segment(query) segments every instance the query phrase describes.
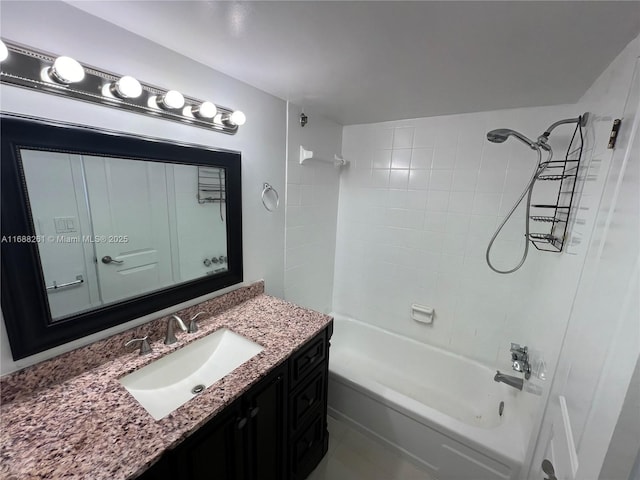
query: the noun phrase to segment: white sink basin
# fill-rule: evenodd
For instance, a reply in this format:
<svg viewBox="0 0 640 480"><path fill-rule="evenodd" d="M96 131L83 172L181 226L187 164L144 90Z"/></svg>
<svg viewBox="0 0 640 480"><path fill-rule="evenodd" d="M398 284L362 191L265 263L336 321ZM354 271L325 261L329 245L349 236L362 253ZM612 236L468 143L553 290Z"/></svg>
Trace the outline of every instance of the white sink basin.
<svg viewBox="0 0 640 480"><path fill-rule="evenodd" d="M214 383L262 351L263 347L254 342L227 329L223 328L176 351L159 359L148 365L120 379L121 383L148 412L157 420L161 419Z"/></svg>

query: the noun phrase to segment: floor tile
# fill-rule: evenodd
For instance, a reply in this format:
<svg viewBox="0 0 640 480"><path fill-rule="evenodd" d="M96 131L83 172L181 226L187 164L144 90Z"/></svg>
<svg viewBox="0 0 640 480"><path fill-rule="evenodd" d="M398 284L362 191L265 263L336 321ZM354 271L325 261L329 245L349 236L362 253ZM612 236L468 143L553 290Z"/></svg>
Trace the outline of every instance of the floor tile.
<svg viewBox="0 0 640 480"><path fill-rule="evenodd" d="M331 455L335 449L340 443L349 429L345 424L328 415L327 420L329 435L329 447L327 455Z"/></svg>
<svg viewBox="0 0 640 480"><path fill-rule="evenodd" d="M329 448L328 453L307 480L435 480L429 474L416 465L406 460L394 451L373 439L366 436L333 417L328 417L328 428L330 433Z"/></svg>

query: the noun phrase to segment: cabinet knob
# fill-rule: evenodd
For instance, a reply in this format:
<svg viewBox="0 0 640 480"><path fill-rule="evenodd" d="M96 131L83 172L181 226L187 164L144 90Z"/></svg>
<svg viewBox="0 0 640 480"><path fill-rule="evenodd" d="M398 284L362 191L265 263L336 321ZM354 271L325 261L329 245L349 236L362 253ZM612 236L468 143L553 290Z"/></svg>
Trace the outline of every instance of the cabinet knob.
<svg viewBox="0 0 640 480"><path fill-rule="evenodd" d="M259 411L259 407L254 407L256 408L251 409L249 413L250 418L252 418L256 417Z"/></svg>
<svg viewBox="0 0 640 480"><path fill-rule="evenodd" d="M241 418L237 421L237 429L240 430L244 428L246 426L247 422L247 418L245 417Z"/></svg>
<svg viewBox="0 0 640 480"><path fill-rule="evenodd" d="M302 397L302 400L307 403L308 407L310 407L314 404L315 400L315 398L310 398L306 395Z"/></svg>

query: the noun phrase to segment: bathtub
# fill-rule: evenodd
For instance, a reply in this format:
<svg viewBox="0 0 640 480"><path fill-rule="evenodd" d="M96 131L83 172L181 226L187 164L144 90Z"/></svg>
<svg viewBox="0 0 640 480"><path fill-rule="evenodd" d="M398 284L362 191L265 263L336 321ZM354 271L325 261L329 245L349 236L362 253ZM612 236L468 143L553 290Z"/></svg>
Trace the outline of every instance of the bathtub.
<svg viewBox="0 0 640 480"><path fill-rule="evenodd" d="M493 381L495 371L474 361L355 320L335 315L334 334L331 340L329 387L329 414L378 439L404 456L420 464L436 478L442 480L517 480L522 466L529 430L518 413L521 392ZM501 402L505 402L501 416L499 411Z"/></svg>

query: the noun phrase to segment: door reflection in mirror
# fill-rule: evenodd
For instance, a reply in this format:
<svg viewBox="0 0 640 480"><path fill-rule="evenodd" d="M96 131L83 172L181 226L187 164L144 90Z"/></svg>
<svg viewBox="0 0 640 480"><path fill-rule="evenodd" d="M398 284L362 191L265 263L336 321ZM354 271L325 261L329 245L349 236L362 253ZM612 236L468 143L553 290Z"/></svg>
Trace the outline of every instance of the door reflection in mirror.
<svg viewBox="0 0 640 480"><path fill-rule="evenodd" d="M207 173L218 179L216 201L202 201L202 180L198 166L48 151L21 149L20 152L42 268L46 286L73 283L65 288L47 289L52 321L57 321L69 316L201 277L227 271L226 221L223 215L225 196L224 169L207 167ZM81 274L84 282L73 282Z"/></svg>

